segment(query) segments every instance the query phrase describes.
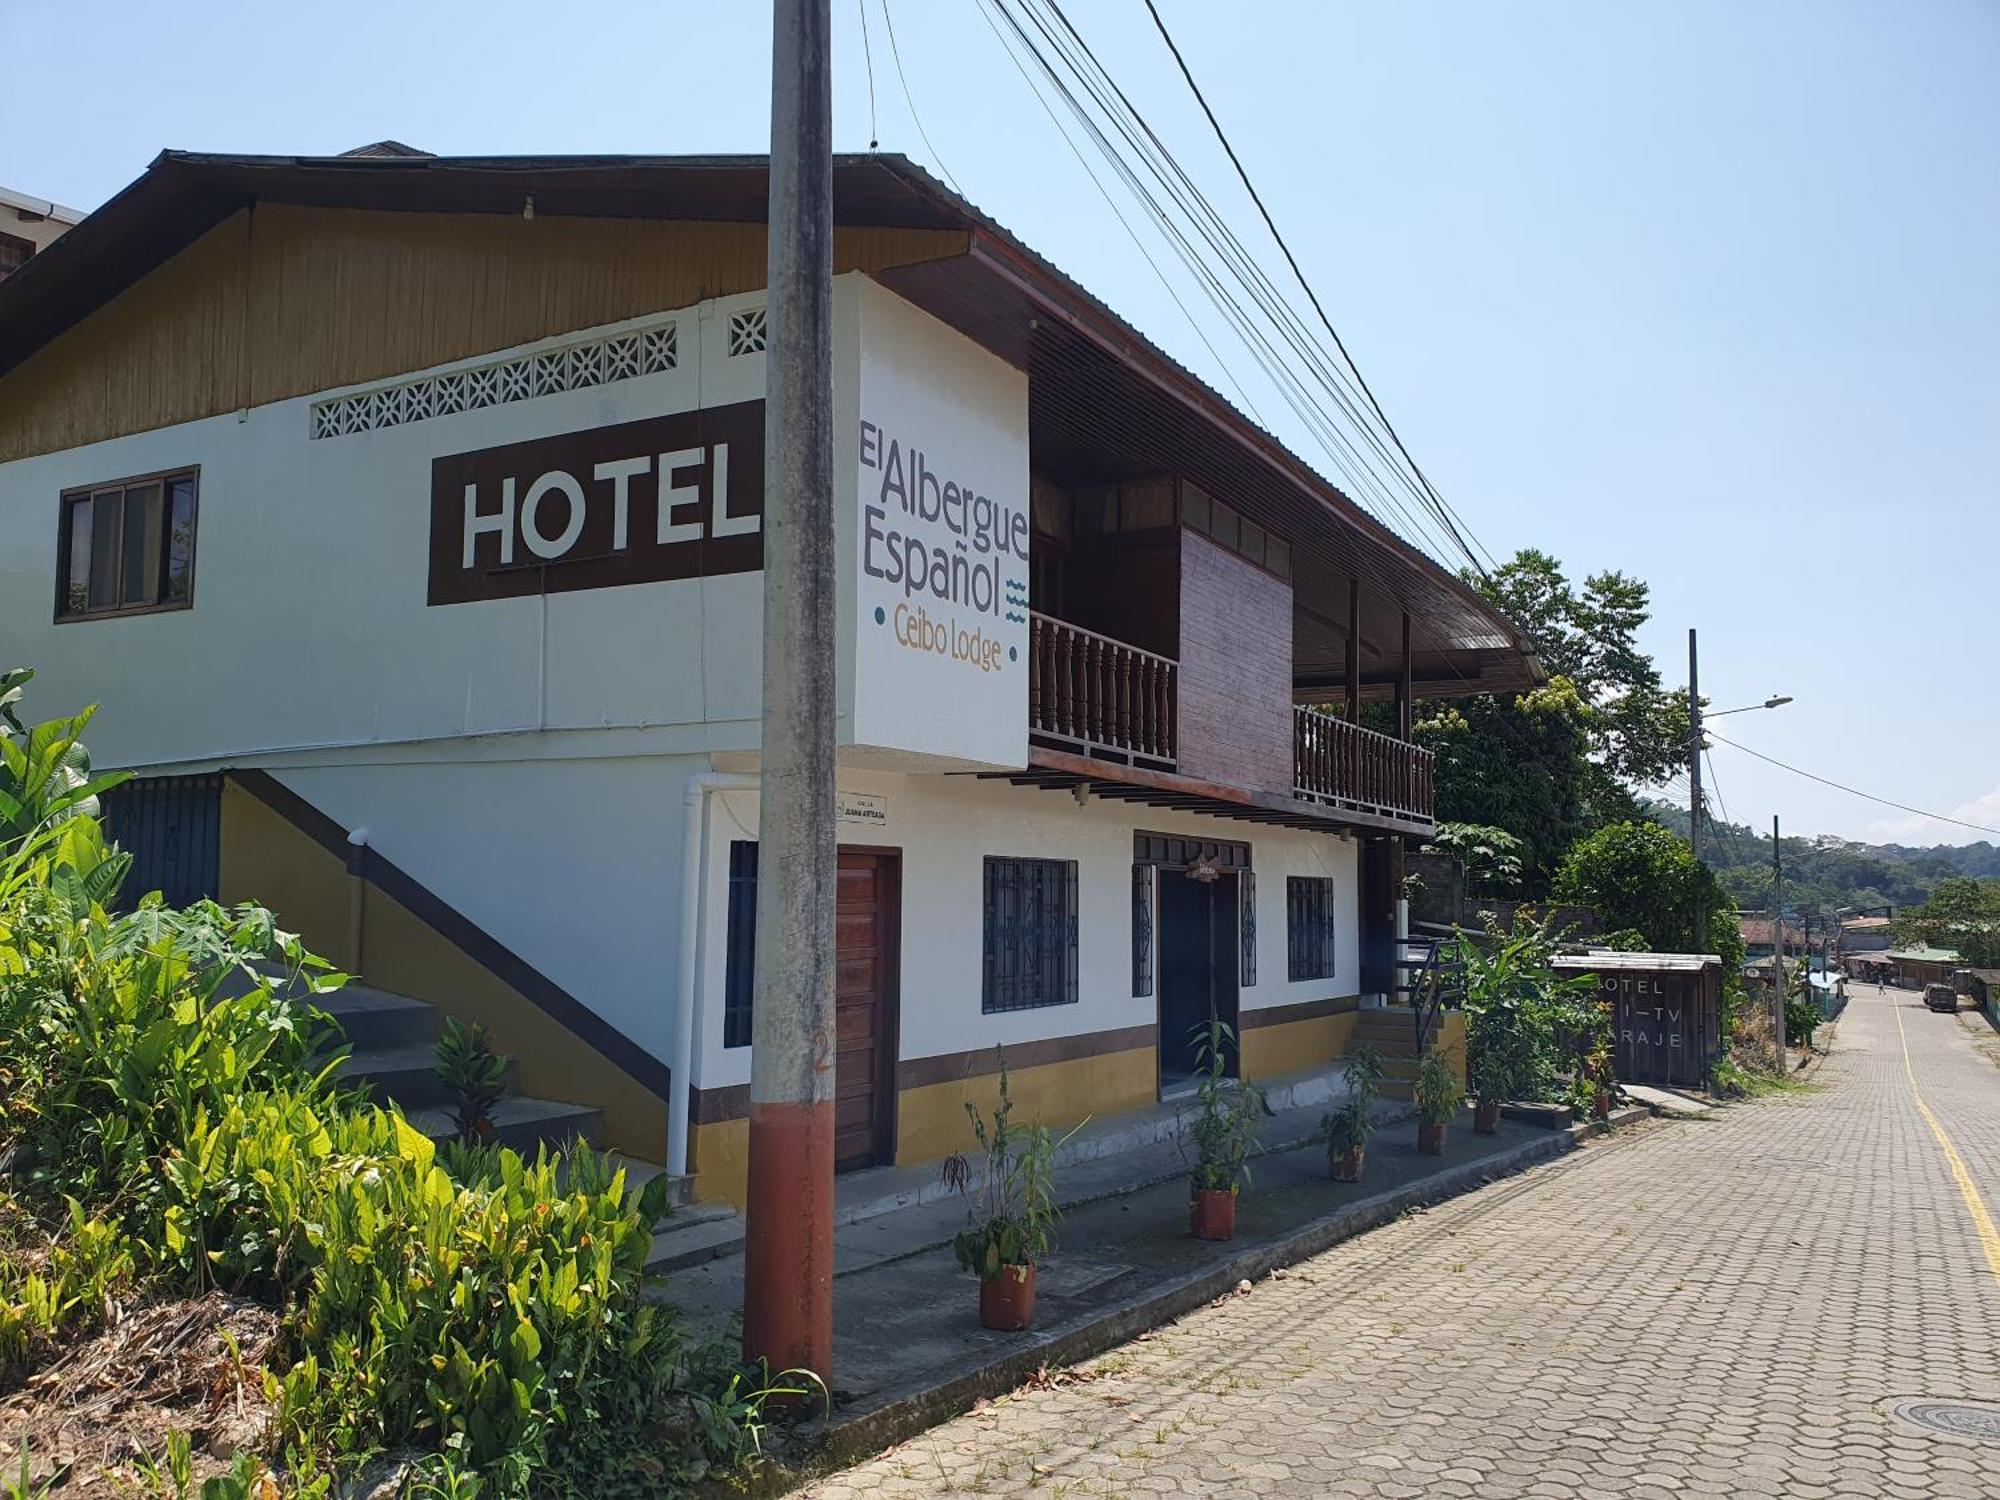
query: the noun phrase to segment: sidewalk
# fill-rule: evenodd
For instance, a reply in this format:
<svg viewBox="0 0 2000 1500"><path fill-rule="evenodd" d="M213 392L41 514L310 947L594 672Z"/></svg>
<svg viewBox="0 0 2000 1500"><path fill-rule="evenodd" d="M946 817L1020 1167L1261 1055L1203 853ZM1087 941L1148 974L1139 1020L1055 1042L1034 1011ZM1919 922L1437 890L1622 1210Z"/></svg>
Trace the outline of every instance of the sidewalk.
<svg viewBox="0 0 2000 1500"><path fill-rule="evenodd" d="M1591 1127L1549 1129L1505 1120L1493 1137L1474 1134L1469 1111L1462 1112L1441 1158L1418 1154L1408 1104L1391 1102L1397 1115L1371 1139L1364 1182L1351 1185L1330 1181L1320 1144L1297 1145L1299 1118L1270 1120L1265 1138L1278 1148L1252 1160L1253 1182L1241 1197L1234 1241L1200 1242L1187 1233L1187 1189L1175 1155L1172 1176L1068 1207L1055 1252L1039 1267L1036 1327L1022 1334L991 1333L977 1325L977 1281L958 1269L947 1242L963 1223L963 1205L948 1199L836 1227L834 1415L800 1435L830 1454L855 1455L887 1444L1017 1383L1041 1367L1077 1360L1134 1336L1275 1269L1420 1206L1569 1150ZM670 1275L663 1296L680 1308L692 1332L721 1332L742 1302L742 1256L733 1254ZM1066 1177L1123 1167L1136 1172L1156 1153L1151 1149L1074 1167ZM1621 1111L1620 1121L1644 1118L1645 1109ZM1063 1181L1064 1197L1074 1197L1079 1184Z"/></svg>

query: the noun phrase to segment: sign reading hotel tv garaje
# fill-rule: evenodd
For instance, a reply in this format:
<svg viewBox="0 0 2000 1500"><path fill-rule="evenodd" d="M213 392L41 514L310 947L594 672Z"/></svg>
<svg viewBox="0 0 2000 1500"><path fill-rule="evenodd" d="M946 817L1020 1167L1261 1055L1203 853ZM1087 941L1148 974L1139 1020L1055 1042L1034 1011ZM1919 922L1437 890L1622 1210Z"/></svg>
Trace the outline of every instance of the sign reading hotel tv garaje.
<svg viewBox="0 0 2000 1500"><path fill-rule="evenodd" d="M971 763L1016 766L1026 763L1029 525L1027 376L937 320L870 284L862 301L854 532L855 644L853 743Z"/></svg>
<svg viewBox="0 0 2000 1500"><path fill-rule="evenodd" d="M752 571L762 568L763 402L749 401L557 435L436 458L432 466L428 603L438 605Z"/></svg>

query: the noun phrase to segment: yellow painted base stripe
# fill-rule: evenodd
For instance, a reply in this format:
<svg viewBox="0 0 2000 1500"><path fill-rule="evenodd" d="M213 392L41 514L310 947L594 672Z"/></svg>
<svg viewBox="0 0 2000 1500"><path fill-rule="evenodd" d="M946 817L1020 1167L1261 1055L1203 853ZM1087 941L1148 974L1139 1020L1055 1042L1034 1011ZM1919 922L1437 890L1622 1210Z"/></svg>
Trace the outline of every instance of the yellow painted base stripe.
<svg viewBox="0 0 2000 1500"><path fill-rule="evenodd" d="M1989 1268L1996 1280L2000 1282L2000 1230L1985 1205L1963 1160L1941 1124L1924 1100L1917 1083L1907 1043L1906 1029L1900 1013L1901 1004L1892 1007L1896 1021L1906 1075L1916 1107L1935 1137L1946 1158L1975 1225Z"/></svg>

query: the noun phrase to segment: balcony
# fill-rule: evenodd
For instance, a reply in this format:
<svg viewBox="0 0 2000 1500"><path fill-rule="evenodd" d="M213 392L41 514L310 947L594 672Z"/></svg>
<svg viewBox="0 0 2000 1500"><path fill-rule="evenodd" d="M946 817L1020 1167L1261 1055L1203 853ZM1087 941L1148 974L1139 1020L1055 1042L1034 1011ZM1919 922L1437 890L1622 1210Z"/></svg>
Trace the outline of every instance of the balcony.
<svg viewBox="0 0 2000 1500"><path fill-rule="evenodd" d="M1038 613L1031 613L1029 653L1029 732L1035 743L1101 760L1167 771L1178 767L1178 665L1174 660Z"/></svg>
<svg viewBox="0 0 2000 1500"><path fill-rule="evenodd" d="M1427 822L1435 817L1434 753L1409 743L1365 729L1320 710L1301 705L1294 707L1295 796L1304 801Z"/></svg>

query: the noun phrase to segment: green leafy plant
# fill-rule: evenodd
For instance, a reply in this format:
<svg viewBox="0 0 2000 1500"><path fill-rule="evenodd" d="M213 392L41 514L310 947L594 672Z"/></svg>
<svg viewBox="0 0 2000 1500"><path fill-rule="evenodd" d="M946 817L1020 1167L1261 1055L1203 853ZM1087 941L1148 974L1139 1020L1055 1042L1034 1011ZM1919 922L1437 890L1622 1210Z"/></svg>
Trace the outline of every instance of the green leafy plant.
<svg viewBox="0 0 2000 1500"><path fill-rule="evenodd" d="M1054 1161L1058 1143L1047 1128L1039 1123L1025 1126L1014 1124L1009 1078L1002 1056L999 1071L999 1099L989 1121L971 1100L964 1105L985 1167L978 1191L968 1197L968 1226L953 1239L953 1250L960 1265L985 1280L999 1276L1004 1266L1034 1266L1048 1253L1059 1216L1054 1193ZM957 1153L945 1163L945 1179L963 1193L970 1191L970 1166L963 1155Z"/></svg>
<svg viewBox="0 0 2000 1500"><path fill-rule="evenodd" d="M1179 1149L1190 1166L1191 1191L1235 1191L1250 1181L1248 1161L1256 1146L1264 1096L1254 1085L1228 1075L1228 1057L1235 1044L1235 1031L1220 1020L1211 1020L1191 1029L1195 1043L1197 1087L1195 1109L1191 1120L1177 1120Z"/></svg>
<svg viewBox="0 0 2000 1500"><path fill-rule="evenodd" d="M342 980L256 906L169 908L153 893L123 915L105 908L129 864L103 837L90 800L96 787L74 738L89 715L0 736L0 1378L18 1375L69 1335L131 1300L226 1288L277 1308L285 1331L264 1384L290 1493L317 1494L379 1452L414 1448L447 1454L495 1500L598 1499L676 1491L758 1449L765 1402L805 1383L743 1366L683 1336L674 1310L647 1297L645 1267L666 1181L634 1193L618 1164L579 1147L560 1158L466 1147L446 1172L432 1143L392 1109L377 1109L335 1083L340 1033L310 1001ZM271 1499L268 1455L252 1455L204 1483L201 1500ZM164 1453L166 1494L192 1492L184 1438Z"/></svg>
<svg viewBox="0 0 2000 1500"><path fill-rule="evenodd" d="M1454 1063L1441 1048L1434 1047L1421 1058L1413 1087L1414 1100L1419 1120L1426 1125L1446 1125L1454 1118L1463 1100L1464 1090Z"/></svg>
<svg viewBox="0 0 2000 1500"><path fill-rule="evenodd" d="M468 1024L456 1018L449 1018L437 1048L436 1075L454 1097L454 1122L459 1141L472 1144L490 1144L497 1133L491 1111L504 1094L510 1060L496 1050L489 1029L482 1023Z"/></svg>
<svg viewBox="0 0 2000 1500"><path fill-rule="evenodd" d="M1338 1107L1323 1116L1321 1126L1329 1155L1336 1157L1365 1146L1373 1127L1373 1112L1384 1073L1383 1059L1374 1049L1360 1048L1349 1055L1342 1069L1346 1095Z"/></svg>
<svg viewBox="0 0 2000 1500"><path fill-rule="evenodd" d="M1587 975L1563 975L1552 964L1559 940L1553 915L1537 919L1522 913L1507 926L1489 918L1482 934L1460 933L1453 950L1464 974L1468 1085L1473 1096L1482 1100L1551 1099L1560 1091L1556 1075L1565 1070L1564 1039L1572 1028L1587 1027L1598 1010L1593 979Z"/></svg>
<svg viewBox="0 0 2000 1500"><path fill-rule="evenodd" d="M1467 891L1472 895L1510 896L1520 888L1523 874L1523 842L1501 827L1483 824L1441 821L1425 850L1457 857L1464 870Z"/></svg>

